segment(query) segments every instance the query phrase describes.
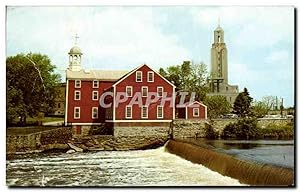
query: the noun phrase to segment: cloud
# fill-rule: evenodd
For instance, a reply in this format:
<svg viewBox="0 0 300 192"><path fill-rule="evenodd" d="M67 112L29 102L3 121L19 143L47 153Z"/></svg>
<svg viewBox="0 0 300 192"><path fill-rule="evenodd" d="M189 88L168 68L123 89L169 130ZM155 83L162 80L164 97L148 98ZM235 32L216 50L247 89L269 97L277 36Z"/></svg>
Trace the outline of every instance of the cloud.
<svg viewBox="0 0 300 192"><path fill-rule="evenodd" d="M210 27L214 29L217 24L219 17L221 22L221 26L230 31L230 41L242 49L257 49L258 47L273 46L278 43L283 42L293 42L294 26L294 16L293 7L241 7L238 6L234 7L212 7L201 10L196 9L192 9L191 13L196 21L201 25L206 27Z"/></svg>
<svg viewBox="0 0 300 192"><path fill-rule="evenodd" d="M278 62L287 61L290 57L291 59L291 57L288 51L284 50L278 50L280 51L275 51L270 54L266 59L266 62L271 63Z"/></svg>
<svg viewBox="0 0 300 192"><path fill-rule="evenodd" d="M184 59L192 57L189 51L180 45L176 36L164 34L160 30L159 23L154 20L153 10L149 8L107 7L79 7L69 8L65 9L60 7L56 8L16 8L13 13L8 13L8 53L12 53L15 44L21 45L18 51L36 51L48 54L54 63L58 64L60 68L66 68L68 61L67 53L73 45L72 38L77 32L80 35L79 44L84 54L83 61L83 67L89 68L106 69L131 69L143 63L150 64L153 68L165 67L174 63L181 63ZM22 43L26 35L26 43Z"/></svg>

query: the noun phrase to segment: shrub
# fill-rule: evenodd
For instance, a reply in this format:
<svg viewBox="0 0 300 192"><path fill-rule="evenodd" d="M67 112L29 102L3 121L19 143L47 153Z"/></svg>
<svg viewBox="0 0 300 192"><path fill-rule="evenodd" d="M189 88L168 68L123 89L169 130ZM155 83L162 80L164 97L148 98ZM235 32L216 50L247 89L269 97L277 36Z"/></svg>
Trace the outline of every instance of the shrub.
<svg viewBox="0 0 300 192"><path fill-rule="evenodd" d="M222 138L231 138L248 139L255 138L257 135L258 130L257 127L257 120L254 118L244 118L235 123L231 123L227 125L226 126L223 131L222 134Z"/></svg>
<svg viewBox="0 0 300 192"><path fill-rule="evenodd" d="M218 134L213 128L210 124L205 124L205 137L209 139L214 139L218 138Z"/></svg>

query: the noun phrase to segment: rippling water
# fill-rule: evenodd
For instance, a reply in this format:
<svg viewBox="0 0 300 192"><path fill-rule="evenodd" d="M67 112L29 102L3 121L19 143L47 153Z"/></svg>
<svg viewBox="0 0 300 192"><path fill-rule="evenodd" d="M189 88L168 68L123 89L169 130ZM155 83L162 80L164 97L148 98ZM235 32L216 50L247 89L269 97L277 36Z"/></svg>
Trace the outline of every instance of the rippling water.
<svg viewBox="0 0 300 192"><path fill-rule="evenodd" d="M158 149L139 151L130 151L122 152L118 151L108 152L83 153L67 154L57 154L33 156L20 159L7 160L6 166L7 174L7 185L12 186L182 186L186 185L206 186L210 185L214 186L237 185L241 185L237 180L229 177L223 176L201 165L191 163L177 156L164 151L164 147Z"/></svg>
<svg viewBox="0 0 300 192"><path fill-rule="evenodd" d="M216 150L225 153L227 153L241 159L248 160L260 163L269 164L277 166L285 167L294 169L294 140L216 140L196 139L198 140L193 139L189 139L189 141L204 143L208 144L216 148Z"/></svg>

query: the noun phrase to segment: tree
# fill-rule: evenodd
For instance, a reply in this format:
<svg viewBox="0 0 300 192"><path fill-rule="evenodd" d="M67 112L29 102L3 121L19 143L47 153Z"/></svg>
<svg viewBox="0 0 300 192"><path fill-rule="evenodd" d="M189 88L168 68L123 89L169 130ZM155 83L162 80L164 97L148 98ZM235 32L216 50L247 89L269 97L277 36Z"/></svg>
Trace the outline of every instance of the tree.
<svg viewBox="0 0 300 192"><path fill-rule="evenodd" d="M206 85L208 77L207 66L202 62L198 64L193 64L192 65L190 61L184 61L181 65L177 65L171 66L166 69L166 72L165 70L161 68L159 69L159 73L175 85L177 91L187 91L190 93L195 92L196 96L196 100L204 100L205 97L208 90L208 87L204 85Z"/></svg>
<svg viewBox="0 0 300 192"><path fill-rule="evenodd" d="M275 96L264 96L262 99L262 101L267 107L269 111L273 109L277 108L277 97Z"/></svg>
<svg viewBox="0 0 300 192"><path fill-rule="evenodd" d="M6 78L7 100L7 122L10 123L18 117L21 124L26 124L26 117L32 117L36 116L40 112L50 112L54 104L54 98L57 94L54 88L60 81L60 76L54 73L55 66L51 64L50 59L46 55L36 54L28 53L30 54L19 54L15 56L8 57L6 60L6 72L7 80Z"/></svg>
<svg viewBox="0 0 300 192"><path fill-rule="evenodd" d="M261 118L268 114L269 108L267 104L261 101L255 101L251 107L251 115L258 118Z"/></svg>
<svg viewBox="0 0 300 192"><path fill-rule="evenodd" d="M244 88L244 91L240 93L239 94L236 99L234 103L233 109L233 113L237 114L240 117L247 117L250 113L250 107L253 99L250 95L247 89L248 88Z"/></svg>
<svg viewBox="0 0 300 192"><path fill-rule="evenodd" d="M207 114L209 119L217 118L221 115L223 115L229 113L231 109L231 104L227 101L226 97L218 95L214 95L216 96L207 96L204 101L204 102L207 106Z"/></svg>

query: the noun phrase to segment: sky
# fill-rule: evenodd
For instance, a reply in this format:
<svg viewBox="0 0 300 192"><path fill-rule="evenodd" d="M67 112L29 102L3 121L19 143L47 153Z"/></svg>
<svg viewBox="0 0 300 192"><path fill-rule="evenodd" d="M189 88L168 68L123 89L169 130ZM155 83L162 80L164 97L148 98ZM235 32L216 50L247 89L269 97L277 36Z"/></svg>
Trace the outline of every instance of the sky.
<svg viewBox="0 0 300 192"><path fill-rule="evenodd" d="M190 60L195 63L204 62L210 71L210 51L213 40L213 31L218 25L218 18L220 18L220 24L223 29L228 53L229 84L238 85L241 92L246 86L254 100L261 100L262 97L271 95L284 98L284 106L294 106L294 7L258 7L226 6L222 7L206 6L144 6L140 7L128 6L60 7L56 6L48 7L16 7L8 6L6 14L6 50L7 56L30 52L46 54L57 67L57 72L61 74L64 81L65 75L65 70L68 66L68 52L74 45L76 32L80 38L77 43L83 53L82 67L86 69L121 70L130 70L144 63L157 70L161 67L165 68L172 65L180 64L185 60Z"/></svg>

